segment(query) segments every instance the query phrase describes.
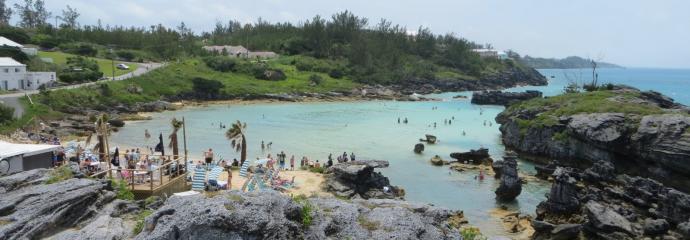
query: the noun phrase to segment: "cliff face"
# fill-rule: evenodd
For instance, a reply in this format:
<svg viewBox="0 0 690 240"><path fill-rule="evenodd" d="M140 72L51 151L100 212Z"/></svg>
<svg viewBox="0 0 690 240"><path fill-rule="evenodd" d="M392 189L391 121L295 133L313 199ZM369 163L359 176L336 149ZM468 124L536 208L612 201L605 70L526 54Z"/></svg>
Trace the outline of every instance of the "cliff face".
<svg viewBox="0 0 690 240"><path fill-rule="evenodd" d="M497 116L496 121L501 124L502 140L506 146L520 152L540 157L555 159L566 165L583 167L601 159L614 163L619 170L628 173L652 177L682 189L690 189L690 114L688 109L657 93L641 92L635 89L622 88L616 90L593 93L574 94L525 102L512 106Z"/></svg>

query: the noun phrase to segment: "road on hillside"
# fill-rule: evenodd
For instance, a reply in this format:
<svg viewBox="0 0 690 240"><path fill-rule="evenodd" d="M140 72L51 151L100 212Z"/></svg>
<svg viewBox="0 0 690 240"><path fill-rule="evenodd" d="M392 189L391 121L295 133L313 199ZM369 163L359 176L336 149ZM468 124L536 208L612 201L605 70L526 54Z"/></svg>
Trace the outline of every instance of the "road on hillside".
<svg viewBox="0 0 690 240"><path fill-rule="evenodd" d="M39 90L28 90L24 91L0 95L0 102L15 109L14 114L16 118L20 118L23 115L24 111L23 107L18 99L26 95L31 95L39 93ZM151 71L158 68L163 67L166 63L128 63L131 64L138 64L139 66L135 71L118 76L115 76L114 81L119 81L138 76L142 75ZM91 82L54 88L49 89L50 91L62 89L68 89L81 88L81 87L93 85L104 82L113 81L110 77L109 79L101 80L95 82Z"/></svg>

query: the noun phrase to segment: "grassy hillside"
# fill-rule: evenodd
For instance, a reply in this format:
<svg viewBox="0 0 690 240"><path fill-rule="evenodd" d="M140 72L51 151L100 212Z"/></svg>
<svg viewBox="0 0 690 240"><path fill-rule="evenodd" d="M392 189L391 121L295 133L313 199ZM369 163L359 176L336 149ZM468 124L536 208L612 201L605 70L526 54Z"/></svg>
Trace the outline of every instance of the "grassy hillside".
<svg viewBox="0 0 690 240"><path fill-rule="evenodd" d="M60 52L53 52L39 51L38 56L42 58L49 58L53 59L53 63L60 65L66 65L68 57L74 57L78 55L76 55ZM104 76L111 77L113 68L112 60L100 58L86 57L89 59L95 60L98 64L100 71L104 73ZM127 70L123 70L115 68L115 76L119 76L136 70L139 66L136 64L127 64L130 68ZM119 64L124 62L115 61L115 65Z"/></svg>
<svg viewBox="0 0 690 240"><path fill-rule="evenodd" d="M268 63L269 67L282 70L287 76L287 80L277 81L260 80L249 74L234 72L221 72L210 69L200 58L194 58L174 63L141 76L122 81L104 83L87 89L74 89L53 91L35 96L35 100L47 105L56 110L63 110L69 107L95 107L102 104L114 105L119 103L130 104L141 102L154 101L166 96L172 96L182 93L191 92L193 87L192 79L201 78L218 81L224 85L220 92L226 95L238 96L273 93L291 93L312 92L345 91L350 90L358 85L346 77L339 79L335 79L324 73L297 70L295 66L290 64L293 60L289 57L285 57ZM309 78L313 75L319 75L324 80L318 85L312 86ZM141 88L141 93L131 90Z"/></svg>

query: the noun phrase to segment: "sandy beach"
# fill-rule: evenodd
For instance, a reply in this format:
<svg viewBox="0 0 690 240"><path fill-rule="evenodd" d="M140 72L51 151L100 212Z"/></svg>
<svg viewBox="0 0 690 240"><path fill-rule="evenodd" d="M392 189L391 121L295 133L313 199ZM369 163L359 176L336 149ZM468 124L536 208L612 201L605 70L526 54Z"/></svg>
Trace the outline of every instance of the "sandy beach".
<svg viewBox="0 0 690 240"><path fill-rule="evenodd" d="M325 180L324 174L315 173L305 170L296 170L294 171L281 171L279 175L281 179L286 179L290 180L294 178L295 183L294 187L282 193L289 195L302 195L310 196L314 195L321 196L333 196L323 189L323 183ZM229 190L240 190L248 178L239 176L239 170L233 170L232 173L231 186ZM228 181L228 172L224 172L219 176L219 180L224 181Z"/></svg>

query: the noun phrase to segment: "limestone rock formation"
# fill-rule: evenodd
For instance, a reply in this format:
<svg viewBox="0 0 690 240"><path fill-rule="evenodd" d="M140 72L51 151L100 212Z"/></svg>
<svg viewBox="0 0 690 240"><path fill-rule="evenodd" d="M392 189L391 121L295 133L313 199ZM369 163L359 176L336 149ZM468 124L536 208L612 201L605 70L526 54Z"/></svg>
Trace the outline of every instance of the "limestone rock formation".
<svg viewBox="0 0 690 240"><path fill-rule="evenodd" d="M413 151L418 154L421 154L424 150L424 144L420 143L416 143L418 144L415 144L414 149Z"/></svg>
<svg viewBox="0 0 690 240"><path fill-rule="evenodd" d="M500 105L507 106L520 101L528 100L534 98L541 98L543 94L539 91L532 90L528 90L524 92L513 92L491 91L479 91L473 93L471 103L481 105Z"/></svg>
<svg viewBox="0 0 690 240"><path fill-rule="evenodd" d="M480 148L475 150L473 149L467 152L455 152L450 154L450 157L457 160L459 162L464 163L466 162L474 164L490 164L494 161L490 157L488 149L484 148Z"/></svg>
<svg viewBox="0 0 690 240"><path fill-rule="evenodd" d="M503 166L501 169L500 186L495 190L496 198L500 201L513 201L521 193L522 189L522 184L520 179L518 175L517 166L517 156L513 155L506 155L503 160Z"/></svg>
<svg viewBox="0 0 690 240"><path fill-rule="evenodd" d="M389 166L388 161L370 160L365 161L353 161L335 164L326 171L331 174L326 178L326 186L328 191L333 193L338 196L349 198L358 197L366 199L373 198L384 198L391 199L398 198L400 199L404 197L404 190L398 187L391 185L388 178L379 173L374 171L377 168L384 168Z"/></svg>
<svg viewBox="0 0 690 240"><path fill-rule="evenodd" d="M171 197L162 207L147 218L144 231L135 238L140 240L173 239L348 239L406 239L410 238L427 239L462 239L454 220L462 217L462 212L438 208L427 205L410 203L402 201L377 199L344 201L333 198L315 198L296 200L272 191L240 193L225 191L211 197L200 195L181 197Z"/></svg>

